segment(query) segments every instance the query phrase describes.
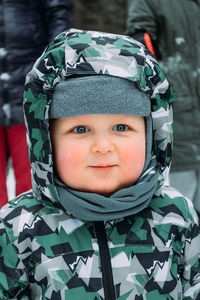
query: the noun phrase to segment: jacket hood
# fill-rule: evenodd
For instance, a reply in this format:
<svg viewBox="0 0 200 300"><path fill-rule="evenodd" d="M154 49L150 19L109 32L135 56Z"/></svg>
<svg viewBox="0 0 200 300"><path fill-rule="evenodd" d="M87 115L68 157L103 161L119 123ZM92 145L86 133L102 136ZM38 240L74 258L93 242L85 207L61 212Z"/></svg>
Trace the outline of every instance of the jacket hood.
<svg viewBox="0 0 200 300"><path fill-rule="evenodd" d="M143 45L132 38L126 36L100 32L71 29L58 35L46 48L43 54L36 62L33 68L27 75L24 94L24 100L25 122L27 129L28 148L32 171L32 176L33 192L38 199L50 198L52 202L57 202L58 196L54 183L52 149L49 127L49 110L52 99L53 92L56 85L74 75L108 75L124 78L133 82L143 91L147 94L151 102L151 110L153 122L153 134L155 153L157 158L159 171L159 187L167 180L171 161L172 147L172 111L171 104L174 99L174 94L158 63L152 55Z"/></svg>

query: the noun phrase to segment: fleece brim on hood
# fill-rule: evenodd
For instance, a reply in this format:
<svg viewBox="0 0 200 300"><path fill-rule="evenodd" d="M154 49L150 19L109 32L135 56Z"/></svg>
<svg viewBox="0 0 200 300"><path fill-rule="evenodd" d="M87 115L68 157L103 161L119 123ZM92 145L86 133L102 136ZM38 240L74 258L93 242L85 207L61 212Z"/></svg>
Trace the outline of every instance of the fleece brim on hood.
<svg viewBox="0 0 200 300"><path fill-rule="evenodd" d="M50 107L50 118L57 118L71 116L76 116L92 114L122 114L144 116L149 116L151 111L150 106L150 101L148 96L138 88L131 81L121 78L113 76L97 75L93 76L81 76L70 78L64 81L56 86L53 95L53 100Z"/></svg>
<svg viewBox="0 0 200 300"><path fill-rule="evenodd" d="M49 130L49 111L55 86L72 76L87 75L110 75L126 79L134 83L141 91L145 92L151 101L151 111L153 122L153 132L154 148L157 159L160 176L159 181L160 185L167 179L171 161L172 147L172 111L171 104L174 99L174 94L158 63L152 55L143 45L132 38L122 35L112 34L100 32L71 29L58 35L56 39L49 44L43 54L36 62L31 72L27 75L24 96L24 102L25 120L28 136L28 144L29 154L32 170L32 179L34 192L39 198L44 196L56 201L57 197L53 176L53 166L52 149Z"/></svg>

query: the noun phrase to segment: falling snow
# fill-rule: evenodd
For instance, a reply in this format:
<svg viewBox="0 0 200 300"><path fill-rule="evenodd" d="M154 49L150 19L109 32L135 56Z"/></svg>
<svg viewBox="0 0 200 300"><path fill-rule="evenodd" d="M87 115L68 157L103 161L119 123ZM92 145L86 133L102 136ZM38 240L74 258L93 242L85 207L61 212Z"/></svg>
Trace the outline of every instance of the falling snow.
<svg viewBox="0 0 200 300"><path fill-rule="evenodd" d="M176 37L175 40L177 45L181 45L181 44L185 43L185 39L182 37Z"/></svg>

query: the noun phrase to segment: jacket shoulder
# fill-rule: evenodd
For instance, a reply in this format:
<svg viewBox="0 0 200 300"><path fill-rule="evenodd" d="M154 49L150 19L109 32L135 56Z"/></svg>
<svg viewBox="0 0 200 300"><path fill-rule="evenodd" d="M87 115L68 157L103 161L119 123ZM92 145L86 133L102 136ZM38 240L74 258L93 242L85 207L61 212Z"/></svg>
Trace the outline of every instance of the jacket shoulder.
<svg viewBox="0 0 200 300"><path fill-rule="evenodd" d="M177 220L178 224L182 224L185 228L186 224L190 223L194 223L198 224L198 219L197 214L194 208L192 201L184 196L178 191L172 187L168 186L163 186L161 190L153 197L151 202L150 205L151 210L159 215L164 218L165 217L171 217L174 222ZM179 221L182 220L182 222Z"/></svg>
<svg viewBox="0 0 200 300"><path fill-rule="evenodd" d="M18 236L24 231L25 227L31 228L34 223L38 222L38 220L42 219L42 216L46 215L50 215L57 212L55 211L59 210L49 201L46 203L39 200L34 196L32 190L22 194L10 201L0 209L0 227L4 227L6 231L9 235L11 240L16 238Z"/></svg>

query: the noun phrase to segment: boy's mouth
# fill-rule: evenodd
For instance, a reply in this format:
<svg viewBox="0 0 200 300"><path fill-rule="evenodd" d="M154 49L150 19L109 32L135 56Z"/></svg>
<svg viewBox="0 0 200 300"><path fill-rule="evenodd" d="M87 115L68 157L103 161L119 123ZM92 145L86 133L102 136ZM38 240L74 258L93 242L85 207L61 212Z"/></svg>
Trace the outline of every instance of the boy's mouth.
<svg viewBox="0 0 200 300"><path fill-rule="evenodd" d="M118 165L95 165L93 166L89 166L92 168L99 171L108 171L117 166Z"/></svg>

